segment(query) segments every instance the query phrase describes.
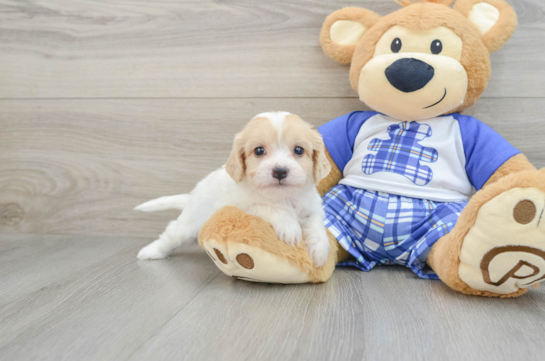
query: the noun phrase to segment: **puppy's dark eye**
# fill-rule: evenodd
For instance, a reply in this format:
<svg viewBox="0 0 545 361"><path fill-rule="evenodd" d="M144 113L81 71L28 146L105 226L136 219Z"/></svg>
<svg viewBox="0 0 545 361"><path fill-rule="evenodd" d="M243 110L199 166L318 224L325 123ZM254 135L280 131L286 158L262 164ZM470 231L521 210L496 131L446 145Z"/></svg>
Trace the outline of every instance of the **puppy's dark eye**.
<svg viewBox="0 0 545 361"><path fill-rule="evenodd" d="M391 45L391 49L393 53L397 53L401 50L402 46L402 43L400 39L399 38L395 38L397 39L394 39Z"/></svg>
<svg viewBox="0 0 545 361"><path fill-rule="evenodd" d="M431 45L431 50L432 54L439 54L442 52L443 48L442 42L439 40L434 40Z"/></svg>
<svg viewBox="0 0 545 361"><path fill-rule="evenodd" d="M301 147L298 146L294 148L294 153L297 155L303 155L304 153L304 149Z"/></svg>
<svg viewBox="0 0 545 361"><path fill-rule="evenodd" d="M255 155L260 156L264 155L265 153L265 149L262 147L256 147L254 151Z"/></svg>

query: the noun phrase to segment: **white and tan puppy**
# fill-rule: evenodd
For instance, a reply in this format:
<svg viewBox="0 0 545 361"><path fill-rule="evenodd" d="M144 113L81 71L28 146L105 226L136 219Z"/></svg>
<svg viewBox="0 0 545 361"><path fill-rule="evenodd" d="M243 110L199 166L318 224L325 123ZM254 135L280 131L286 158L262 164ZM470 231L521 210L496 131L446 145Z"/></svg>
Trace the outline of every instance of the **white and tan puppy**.
<svg viewBox="0 0 545 361"><path fill-rule="evenodd" d="M233 147L226 165L210 174L198 184L191 193L160 198L144 203L134 209L144 211L155 211L169 209L184 210L177 220L171 222L158 239L142 249L138 255L138 259L159 259L167 257L172 250L184 243L196 241L201 227L215 212L225 206L234 206L247 213L260 217L272 225L278 237L291 245L299 244L303 238L310 256L317 267L322 266L326 262L330 248L324 224L324 213L321 206L321 200L315 185L330 172L331 167L325 155L325 148L320 134L298 116L285 112L261 113L251 120L241 133L236 135Z"/></svg>

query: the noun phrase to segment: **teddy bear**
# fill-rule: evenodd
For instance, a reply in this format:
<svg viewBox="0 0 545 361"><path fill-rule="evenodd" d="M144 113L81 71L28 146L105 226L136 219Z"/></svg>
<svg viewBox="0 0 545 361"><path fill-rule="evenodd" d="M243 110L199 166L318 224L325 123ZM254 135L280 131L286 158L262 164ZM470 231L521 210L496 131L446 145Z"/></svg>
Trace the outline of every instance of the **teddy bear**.
<svg viewBox="0 0 545 361"><path fill-rule="evenodd" d="M376 266L395 264L406 266L422 279L438 279L451 288L464 294L506 298L519 296L545 278L545 170L537 170L524 155L491 128L473 117L460 114L479 100L491 76L490 53L500 49L512 35L517 25L516 13L505 0L448 0L401 0L402 9L383 17L367 9L350 7L335 11L325 19L320 36L323 52L335 61L350 65L350 84L371 111L355 111L328 122L318 128L323 138L331 171L317 186L322 197L331 252L325 265L315 268L303 244L292 247L278 239L270 225L233 207L225 207L214 214L201 229L199 242L222 272L230 276L251 281L289 284L327 282L337 266L352 266L368 272Z"/></svg>

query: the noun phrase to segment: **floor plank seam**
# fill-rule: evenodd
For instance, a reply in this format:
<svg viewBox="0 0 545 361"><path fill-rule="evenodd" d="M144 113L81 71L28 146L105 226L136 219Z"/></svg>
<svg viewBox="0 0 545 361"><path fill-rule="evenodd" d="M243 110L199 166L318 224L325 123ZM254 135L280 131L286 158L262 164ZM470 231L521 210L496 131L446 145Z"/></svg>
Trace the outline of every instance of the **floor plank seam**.
<svg viewBox="0 0 545 361"><path fill-rule="evenodd" d="M209 280L210 281L203 285L197 290L196 290L194 294L178 311L174 313L170 319L166 320L163 324L159 326L156 330L146 341L141 343L140 346L127 356L125 360L129 360L143 348L147 344L157 336L170 321L174 318L181 312L189 305L190 305L197 296L211 283L219 276L223 274L221 271L217 270L217 274Z"/></svg>

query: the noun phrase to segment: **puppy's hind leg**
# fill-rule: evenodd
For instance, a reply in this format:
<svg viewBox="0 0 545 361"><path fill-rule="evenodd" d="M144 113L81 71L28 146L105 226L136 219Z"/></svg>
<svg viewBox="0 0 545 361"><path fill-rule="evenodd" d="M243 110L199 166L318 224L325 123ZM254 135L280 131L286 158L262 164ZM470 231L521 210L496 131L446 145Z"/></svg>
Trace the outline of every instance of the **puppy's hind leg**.
<svg viewBox="0 0 545 361"><path fill-rule="evenodd" d="M182 244L196 241L200 227L196 226L195 223L188 219L182 214L177 221L171 221L165 231L160 235L158 239L141 249L136 258L143 260L150 259L161 259L165 258L176 248Z"/></svg>

